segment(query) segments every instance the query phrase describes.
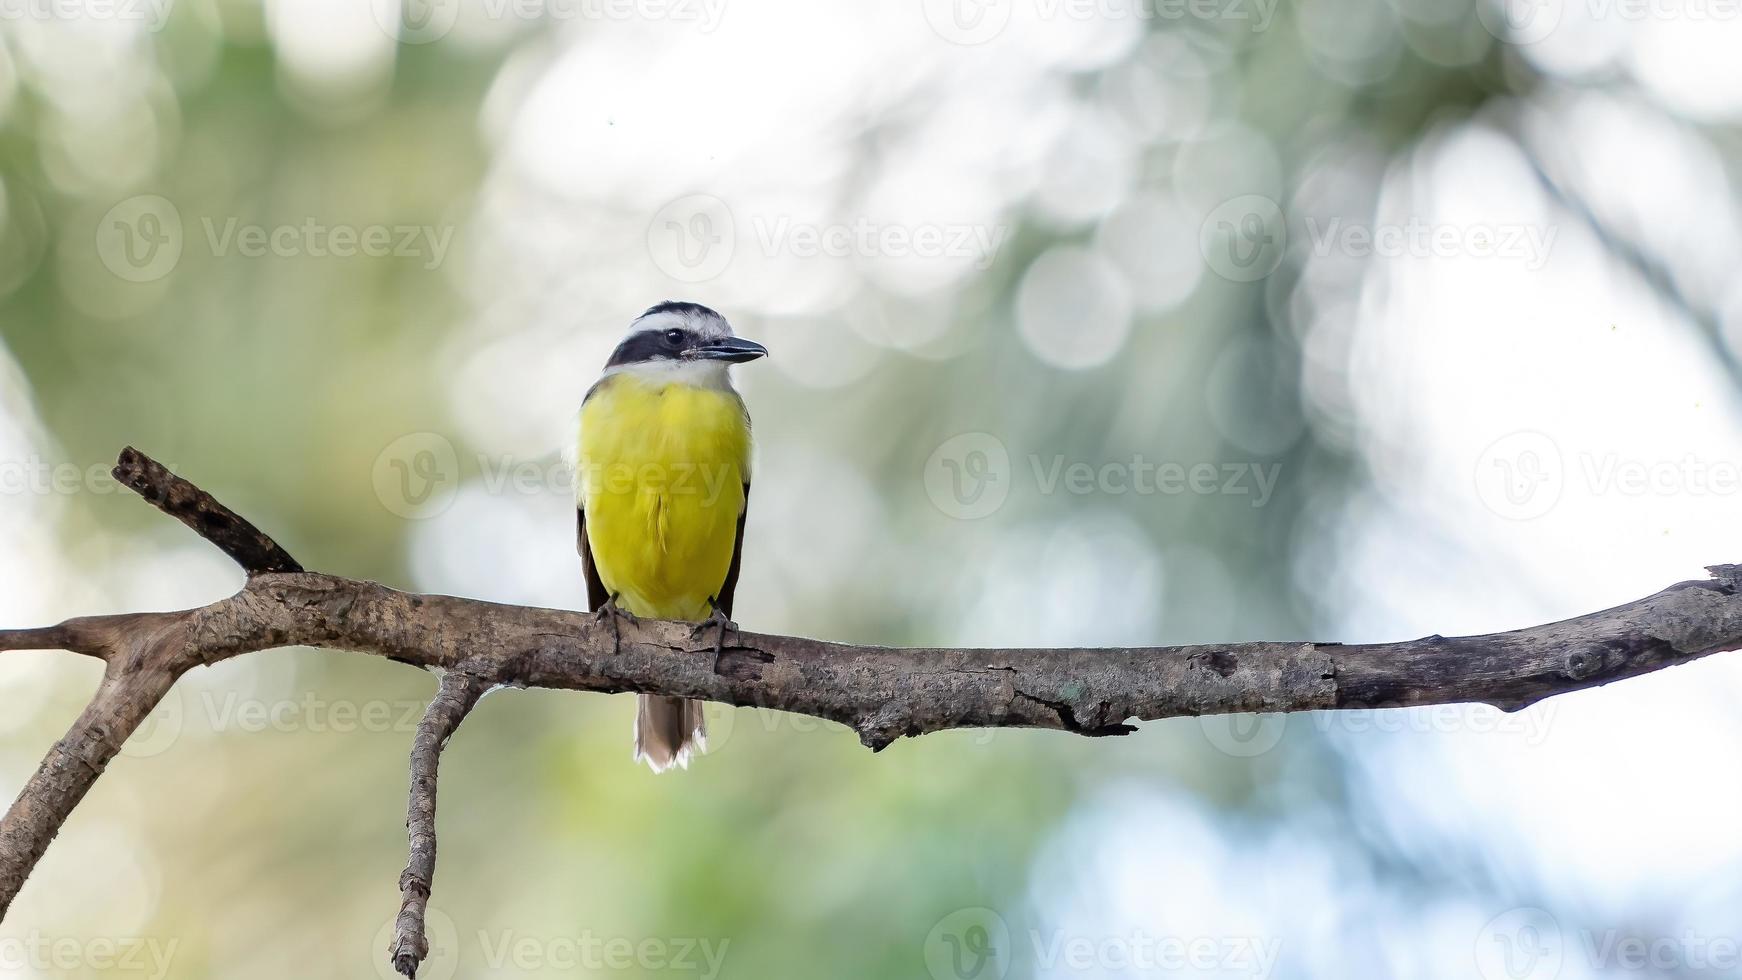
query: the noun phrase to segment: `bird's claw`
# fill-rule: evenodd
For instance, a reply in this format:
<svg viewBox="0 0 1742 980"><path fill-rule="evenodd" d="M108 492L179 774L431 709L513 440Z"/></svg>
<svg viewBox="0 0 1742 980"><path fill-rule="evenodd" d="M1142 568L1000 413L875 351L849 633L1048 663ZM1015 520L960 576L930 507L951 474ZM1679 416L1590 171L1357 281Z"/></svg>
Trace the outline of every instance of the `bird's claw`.
<svg viewBox="0 0 1742 980"><path fill-rule="evenodd" d="M727 631L738 632L739 628L716 604L708 618L696 624L691 631L691 639L698 639L710 628L715 630L715 639L713 648L715 673L717 672L723 653Z"/></svg>
<svg viewBox="0 0 1742 980"><path fill-rule="evenodd" d="M639 622L639 617L623 609L618 603L617 596L613 595L592 614L595 625L608 619L611 623L613 635L613 656L619 655L621 647L621 625L625 620L633 625Z"/></svg>

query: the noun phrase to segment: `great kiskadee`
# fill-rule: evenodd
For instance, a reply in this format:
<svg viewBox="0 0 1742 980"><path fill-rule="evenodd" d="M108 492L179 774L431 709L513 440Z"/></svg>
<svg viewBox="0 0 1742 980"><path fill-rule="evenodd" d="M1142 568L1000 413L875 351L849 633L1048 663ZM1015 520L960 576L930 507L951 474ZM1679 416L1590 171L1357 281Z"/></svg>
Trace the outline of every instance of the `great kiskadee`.
<svg viewBox="0 0 1742 980"><path fill-rule="evenodd" d="M721 314L691 302L664 302L637 317L583 401L579 416L576 492L579 517L578 546L587 583L589 607L600 616L649 617L716 625L716 653L729 627L741 556L750 481L751 428L747 411L728 374L729 366L766 355L764 346L737 337ZM646 761L655 772L687 764L692 752L705 749L705 726L700 702L674 697L640 695L635 726L635 759Z"/></svg>

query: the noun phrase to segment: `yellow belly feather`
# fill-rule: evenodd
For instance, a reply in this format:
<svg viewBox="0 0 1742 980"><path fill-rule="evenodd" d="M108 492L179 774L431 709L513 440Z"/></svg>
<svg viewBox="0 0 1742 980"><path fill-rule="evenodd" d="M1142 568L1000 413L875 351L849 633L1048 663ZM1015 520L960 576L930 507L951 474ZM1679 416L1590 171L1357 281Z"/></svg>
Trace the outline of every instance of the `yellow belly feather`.
<svg viewBox="0 0 1742 980"><path fill-rule="evenodd" d="M744 481L749 467L750 429L743 405L733 392L675 382L654 382L619 373L602 382L581 410L577 482L578 500L586 515L588 540L600 578L626 611L639 616L696 621L705 619L727 575L735 544L737 522L745 507Z"/></svg>

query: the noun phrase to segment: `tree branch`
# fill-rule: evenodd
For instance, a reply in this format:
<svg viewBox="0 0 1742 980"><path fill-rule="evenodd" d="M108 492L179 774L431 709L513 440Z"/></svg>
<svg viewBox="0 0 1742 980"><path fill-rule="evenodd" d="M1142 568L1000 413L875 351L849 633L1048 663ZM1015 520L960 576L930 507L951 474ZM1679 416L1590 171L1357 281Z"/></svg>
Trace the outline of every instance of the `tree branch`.
<svg viewBox="0 0 1742 980"><path fill-rule="evenodd" d="M81 621L73 620L56 626L32 629L0 630L0 651L61 650L78 653L106 660L109 652L104 644L106 637L95 635L81 629Z"/></svg>
<svg viewBox="0 0 1742 980"><path fill-rule="evenodd" d="M301 572L304 568L273 540L199 488L172 473L165 467L132 447L126 447L121 453L112 474L117 481L138 493L160 510L182 522L234 560L251 576L271 572Z"/></svg>
<svg viewBox="0 0 1742 980"><path fill-rule="evenodd" d="M1368 708L1479 701L1515 711L1548 696L1604 684L1742 646L1742 566L1714 566L1710 580L1684 582L1634 602L1565 621L1498 634L1363 645L1269 642L1112 649L896 649L838 644L794 637L739 633L716 660L712 643L694 640L691 624L643 620L604 625L581 613L399 592L374 583L303 572L275 543L196 488L130 450L116 473L124 482L219 546L251 574L241 592L196 610L79 619L45 630L0 632L0 650L55 644L107 660L105 679L91 705L51 753L0 823L0 918L66 817L121 745L183 672L249 652L296 644L366 653L448 673L416 739L409 818L411 852L393 953L396 966L414 970L425 949L421 919L434 866L434 780L440 747L484 689L492 686L539 687L606 693L642 692L777 709L842 722L875 751L901 737L963 727L1042 727L1092 736L1125 734L1131 721L1230 712Z"/></svg>
<svg viewBox="0 0 1742 980"><path fill-rule="evenodd" d="M70 814L130 736L173 685L176 676L156 668L141 669L123 676L112 667L106 673L95 697L61 740L56 743L0 823L0 920Z"/></svg>
<svg viewBox="0 0 1742 980"><path fill-rule="evenodd" d="M402 903L389 953L394 966L403 975L412 979L429 950L424 920L433 883L437 852L436 827L437 774L441 752L454 732L490 685L458 669L444 674L438 692L417 729L410 758L411 780L407 821L410 857L400 880Z"/></svg>

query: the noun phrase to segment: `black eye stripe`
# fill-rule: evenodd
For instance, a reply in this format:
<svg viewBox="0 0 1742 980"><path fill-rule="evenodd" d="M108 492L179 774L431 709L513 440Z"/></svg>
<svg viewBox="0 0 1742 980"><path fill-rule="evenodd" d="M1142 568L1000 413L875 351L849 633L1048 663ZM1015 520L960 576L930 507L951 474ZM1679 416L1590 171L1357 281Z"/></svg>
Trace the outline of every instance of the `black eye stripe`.
<svg viewBox="0 0 1742 980"><path fill-rule="evenodd" d="M614 351L607 363L606 367L656 360L674 360L690 340L690 333L681 329L660 330L650 329L638 332L624 339Z"/></svg>

